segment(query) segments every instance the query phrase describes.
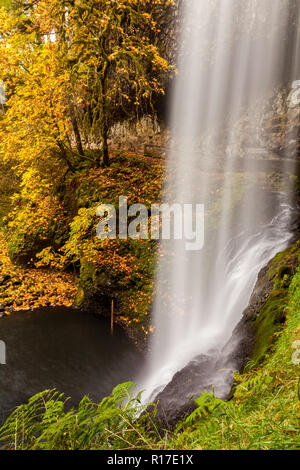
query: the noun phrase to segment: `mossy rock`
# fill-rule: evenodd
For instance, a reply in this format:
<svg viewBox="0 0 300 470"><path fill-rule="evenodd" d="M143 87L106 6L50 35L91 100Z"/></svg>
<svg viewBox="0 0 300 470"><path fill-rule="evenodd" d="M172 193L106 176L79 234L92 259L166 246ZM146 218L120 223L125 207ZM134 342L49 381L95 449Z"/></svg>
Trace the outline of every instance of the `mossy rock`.
<svg viewBox="0 0 300 470"><path fill-rule="evenodd" d="M87 260L82 260L80 269L79 284L79 288L83 291L89 291L93 290L95 275L95 268L93 264L86 261Z"/></svg>
<svg viewBox="0 0 300 470"><path fill-rule="evenodd" d="M260 364L273 345L276 337L276 333L280 331L286 320L286 315L285 310L287 302L287 293L283 291L272 291L254 323L255 333L255 343L251 358L254 361L255 365Z"/></svg>
<svg viewBox="0 0 300 470"><path fill-rule="evenodd" d="M276 255L264 269L260 273L248 307L245 312L244 318L253 335L253 343L252 352L250 356L250 362L253 366L257 366L262 363L267 354L272 350L278 332L280 332L286 320L286 311L288 303L288 297L289 287L299 265L300 247L300 240L286 250Z"/></svg>
<svg viewBox="0 0 300 470"><path fill-rule="evenodd" d="M77 308L83 308L84 306L85 298L85 294L83 289L82 288L78 288L75 299L74 304Z"/></svg>
<svg viewBox="0 0 300 470"><path fill-rule="evenodd" d="M26 234L16 232L9 236L8 245L8 254L12 262L18 265L26 265L31 262L36 253L40 251L47 246L47 242L43 241L43 242L36 237L31 234L27 236Z"/></svg>

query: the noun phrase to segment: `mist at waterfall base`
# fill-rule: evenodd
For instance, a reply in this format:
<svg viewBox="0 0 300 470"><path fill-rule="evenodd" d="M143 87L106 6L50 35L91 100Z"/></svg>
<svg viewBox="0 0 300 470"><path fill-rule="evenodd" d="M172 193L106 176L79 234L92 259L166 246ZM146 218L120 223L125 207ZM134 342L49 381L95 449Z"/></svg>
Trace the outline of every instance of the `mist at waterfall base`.
<svg viewBox="0 0 300 470"><path fill-rule="evenodd" d="M291 240L291 224L293 217L293 178L289 171L293 162L288 155L275 156L270 152L263 152L265 159L277 161L281 175L281 190L276 192L268 187L268 176L259 170L264 140L260 120L263 116L260 107L272 97L277 84L290 83L299 78L299 2L284 0L189 0L183 2L183 28L179 39L178 74L173 93L171 116L172 140L169 151L167 180L164 199L170 204L204 204L206 212L205 245L203 250L196 252L185 251L186 240L163 241L158 258L158 272L156 278L156 295L152 324L154 328L148 363L137 381L146 401L153 399L189 361L200 354L217 354L228 341L248 304L259 272L275 254L286 248ZM244 119L246 125L242 134L238 123Z"/></svg>

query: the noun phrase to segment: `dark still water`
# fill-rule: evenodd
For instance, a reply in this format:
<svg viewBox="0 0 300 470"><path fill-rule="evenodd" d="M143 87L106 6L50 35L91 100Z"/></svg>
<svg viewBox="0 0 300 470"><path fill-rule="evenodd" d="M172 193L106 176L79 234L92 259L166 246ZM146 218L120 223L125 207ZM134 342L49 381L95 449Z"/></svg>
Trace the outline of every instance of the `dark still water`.
<svg viewBox="0 0 300 470"><path fill-rule="evenodd" d="M105 319L86 314L76 310L65 308L44 308L29 312L17 312L6 318L0 318L0 339L6 343L6 365L0 365L0 418L7 414L9 410L17 405L25 402L33 395L46 389L54 388L72 398L72 403L78 403L84 395L88 395L94 400L98 401L111 392L114 387L120 383L128 381L134 381L142 365L142 357L135 347L128 339L122 329L116 326L112 337L109 323Z"/></svg>

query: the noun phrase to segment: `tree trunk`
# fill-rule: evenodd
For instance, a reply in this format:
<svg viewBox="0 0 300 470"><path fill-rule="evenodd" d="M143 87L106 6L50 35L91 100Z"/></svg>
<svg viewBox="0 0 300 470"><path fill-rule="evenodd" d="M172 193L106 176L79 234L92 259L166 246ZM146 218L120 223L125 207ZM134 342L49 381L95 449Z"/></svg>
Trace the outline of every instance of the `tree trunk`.
<svg viewBox="0 0 300 470"><path fill-rule="evenodd" d="M79 154L79 155L84 156L84 152L80 133L76 117L74 103L72 102L72 98L69 97L68 100L69 103L70 117L72 125L76 143L77 150Z"/></svg>
<svg viewBox="0 0 300 470"><path fill-rule="evenodd" d="M101 167L108 167L110 163L109 160L108 137L108 113L106 97L107 87L106 79L107 81L108 64L105 64L102 72L101 85L101 128L100 130L101 132L102 150Z"/></svg>
<svg viewBox="0 0 300 470"><path fill-rule="evenodd" d="M66 150L62 142L60 141L57 142L57 143L60 150L62 159L64 160L67 165L69 170L73 173L74 173L74 168L72 164L68 158Z"/></svg>
<svg viewBox="0 0 300 470"><path fill-rule="evenodd" d="M84 156L84 152L83 148L80 134L76 118L75 116L71 118L72 124L73 129L76 142L77 152L78 150L79 155Z"/></svg>
<svg viewBox="0 0 300 470"><path fill-rule="evenodd" d="M104 122L102 128L102 153L101 166L106 167L108 167L110 163L109 160L108 138L108 131L107 127L106 122Z"/></svg>

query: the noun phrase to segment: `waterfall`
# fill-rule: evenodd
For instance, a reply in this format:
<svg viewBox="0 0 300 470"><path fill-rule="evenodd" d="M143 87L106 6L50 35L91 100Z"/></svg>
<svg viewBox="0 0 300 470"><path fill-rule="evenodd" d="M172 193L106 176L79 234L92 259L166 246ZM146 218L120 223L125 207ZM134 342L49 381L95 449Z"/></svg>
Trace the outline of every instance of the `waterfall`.
<svg viewBox="0 0 300 470"><path fill-rule="evenodd" d="M198 251L186 251L186 240L163 241L159 250L156 297L153 314L153 333L149 362L140 381L142 388L146 390L146 399L152 398L172 379L173 375L198 354L219 350L228 340L248 303L259 272L274 255L288 246L291 236L293 169L294 161L286 151L279 155L269 148L264 126L265 115L274 113L274 97L282 84L292 88L292 83L299 78L298 47L299 0L185 0L182 6L182 23L178 55L178 73L173 92L171 119L172 135L168 159L167 179L163 199L170 204L205 204L205 247Z"/></svg>

